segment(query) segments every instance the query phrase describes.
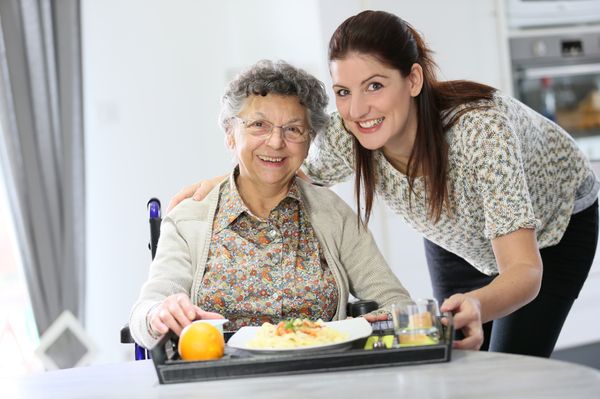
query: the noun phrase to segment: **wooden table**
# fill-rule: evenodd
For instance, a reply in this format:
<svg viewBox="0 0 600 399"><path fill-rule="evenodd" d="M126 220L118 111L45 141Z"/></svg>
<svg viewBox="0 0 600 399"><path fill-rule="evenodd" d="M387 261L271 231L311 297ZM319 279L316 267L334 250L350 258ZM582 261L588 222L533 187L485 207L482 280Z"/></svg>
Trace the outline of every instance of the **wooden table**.
<svg viewBox="0 0 600 399"><path fill-rule="evenodd" d="M580 365L553 360L506 354L454 350L452 362L446 363L297 375L251 378L164 385L159 385L152 361L144 361L105 365L43 373L16 380L0 379L0 397L5 398L141 398L147 399L156 398L258 398L262 399L279 398L366 398L370 399L401 398L570 398L600 398L600 371Z"/></svg>

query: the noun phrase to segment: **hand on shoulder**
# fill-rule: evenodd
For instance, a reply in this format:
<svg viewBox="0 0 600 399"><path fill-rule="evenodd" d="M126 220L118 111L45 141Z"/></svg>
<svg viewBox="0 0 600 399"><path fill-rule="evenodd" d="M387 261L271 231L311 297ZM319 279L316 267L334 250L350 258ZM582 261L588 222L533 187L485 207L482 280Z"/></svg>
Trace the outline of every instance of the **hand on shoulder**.
<svg viewBox="0 0 600 399"><path fill-rule="evenodd" d="M174 196L170 201L167 210L169 212L184 200L190 197L197 201L203 200L212 189L225 179L229 175L222 175L209 179L203 180L199 182L185 187Z"/></svg>

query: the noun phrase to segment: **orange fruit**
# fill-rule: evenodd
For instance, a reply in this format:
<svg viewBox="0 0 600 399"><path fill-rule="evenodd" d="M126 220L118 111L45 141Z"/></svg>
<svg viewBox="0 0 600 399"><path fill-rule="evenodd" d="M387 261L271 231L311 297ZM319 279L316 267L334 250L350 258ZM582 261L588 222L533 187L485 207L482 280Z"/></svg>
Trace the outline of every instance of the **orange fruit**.
<svg viewBox="0 0 600 399"><path fill-rule="evenodd" d="M179 353L182 359L195 361L198 360L212 360L221 358L224 354L224 347L225 345L223 336L217 328L210 324L206 323L196 322L189 325L184 328L180 336L178 346Z"/></svg>

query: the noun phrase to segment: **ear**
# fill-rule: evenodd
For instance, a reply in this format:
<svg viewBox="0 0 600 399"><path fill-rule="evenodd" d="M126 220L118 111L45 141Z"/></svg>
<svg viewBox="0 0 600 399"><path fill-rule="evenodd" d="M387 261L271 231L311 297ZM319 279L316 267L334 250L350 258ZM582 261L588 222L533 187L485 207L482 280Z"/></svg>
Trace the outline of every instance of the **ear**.
<svg viewBox="0 0 600 399"><path fill-rule="evenodd" d="M228 149L233 150L235 149L235 139L234 128L233 130L230 126L226 131L226 144L228 148Z"/></svg>
<svg viewBox="0 0 600 399"><path fill-rule="evenodd" d="M423 70L420 64L414 63L411 68L411 73L407 76L410 84L410 94L413 98L419 95L422 89L423 85Z"/></svg>

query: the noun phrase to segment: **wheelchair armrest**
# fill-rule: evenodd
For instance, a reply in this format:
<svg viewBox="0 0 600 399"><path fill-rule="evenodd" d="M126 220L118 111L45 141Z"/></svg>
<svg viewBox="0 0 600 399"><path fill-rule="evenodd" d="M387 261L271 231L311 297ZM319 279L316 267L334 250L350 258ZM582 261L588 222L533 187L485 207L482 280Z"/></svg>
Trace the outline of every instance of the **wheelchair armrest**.
<svg viewBox="0 0 600 399"><path fill-rule="evenodd" d="M353 317L358 317L370 312L378 309L378 305L377 302L370 300L359 300L355 302L349 302L347 305L347 315Z"/></svg>
<svg viewBox="0 0 600 399"><path fill-rule="evenodd" d="M123 343L135 343L134 339L132 338L128 324L126 324L120 331L120 342Z"/></svg>

